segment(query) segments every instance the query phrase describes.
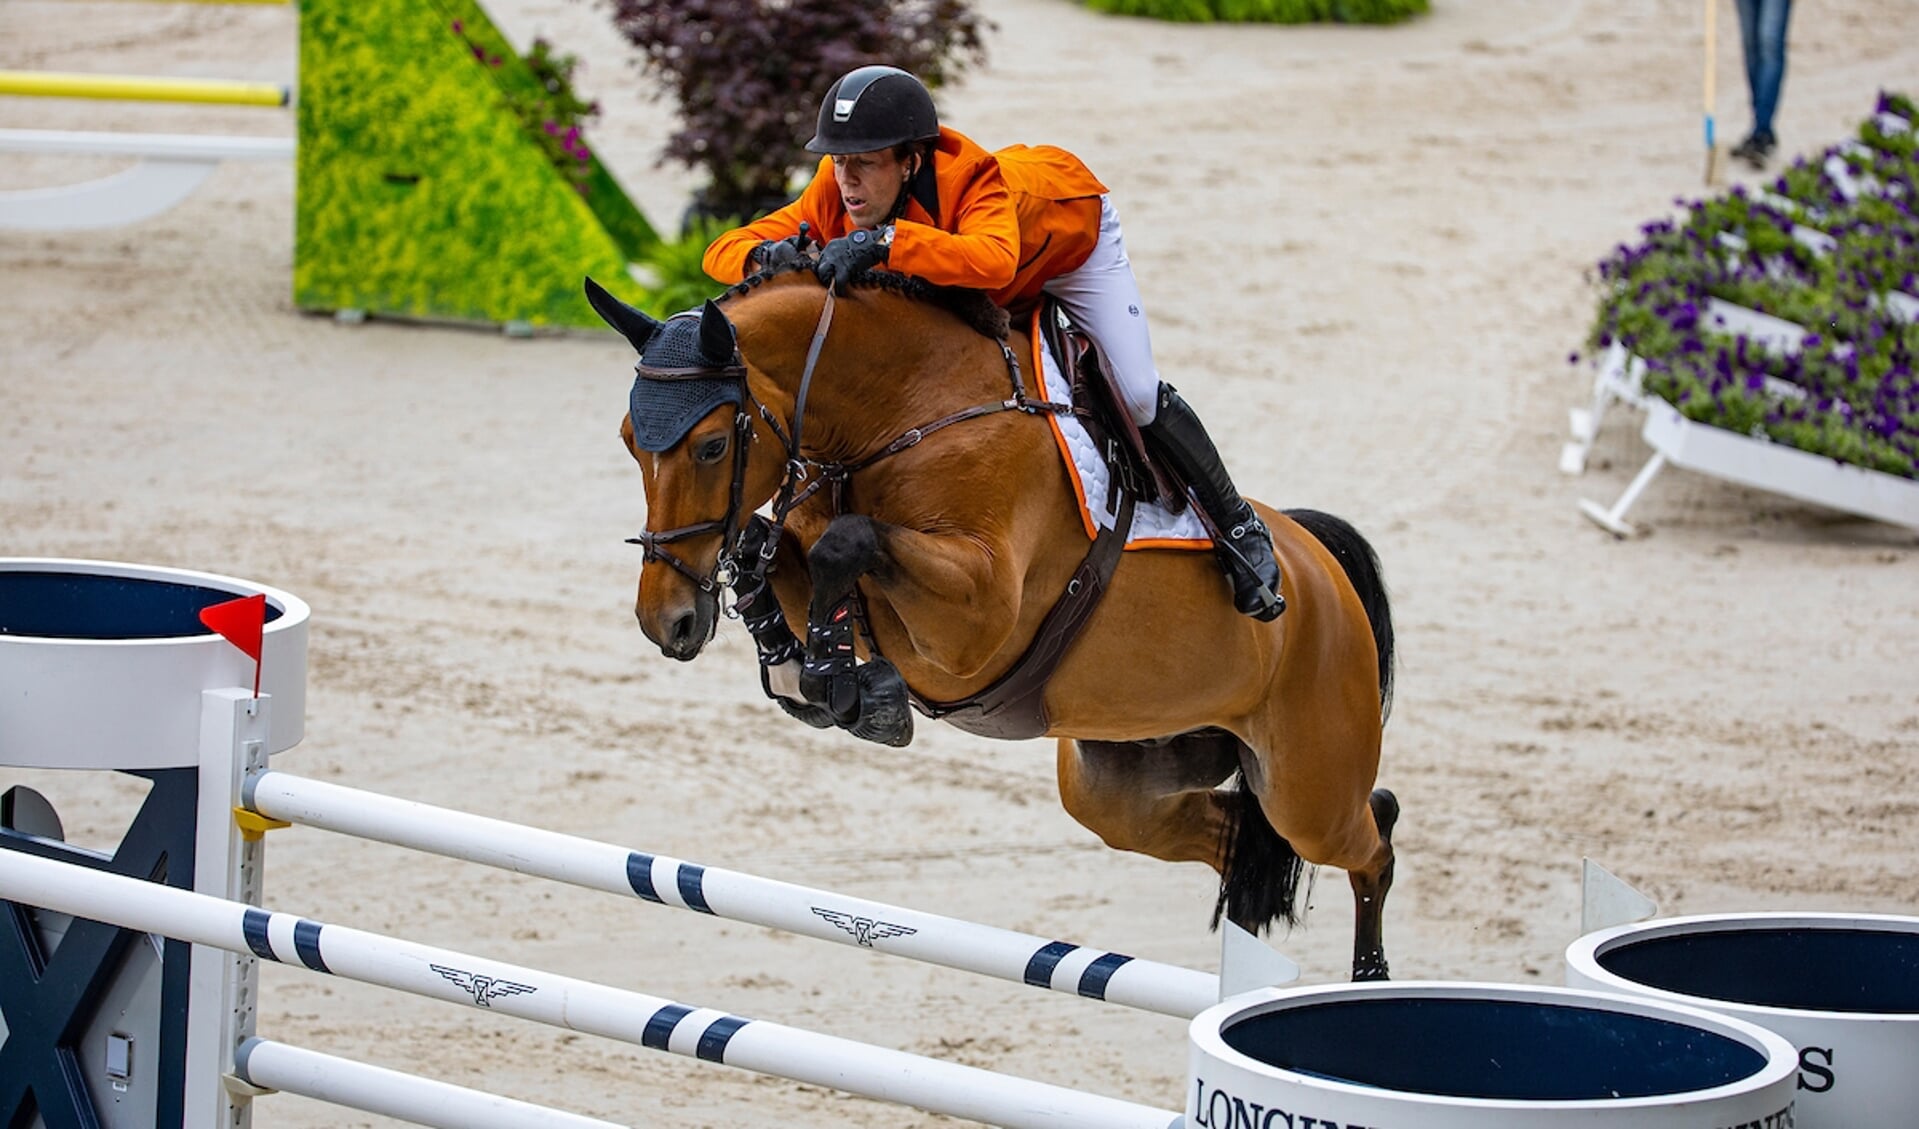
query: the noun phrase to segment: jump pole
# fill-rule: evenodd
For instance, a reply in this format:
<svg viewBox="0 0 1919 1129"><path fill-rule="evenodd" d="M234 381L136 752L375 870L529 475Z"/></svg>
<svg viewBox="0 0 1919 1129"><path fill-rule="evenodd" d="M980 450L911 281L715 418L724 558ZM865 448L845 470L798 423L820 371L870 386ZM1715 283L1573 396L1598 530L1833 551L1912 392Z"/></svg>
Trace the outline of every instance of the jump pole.
<svg viewBox="0 0 1919 1129"><path fill-rule="evenodd" d="M313 971L519 1018L1011 1129L1172 1129L1184 1122L1177 1113L712 1010L450 950L365 932L16 852L0 855L0 898L239 954L303 966Z"/></svg>
<svg viewBox="0 0 1919 1129"><path fill-rule="evenodd" d="M268 770L247 777L242 806L266 817L719 917L1010 981L1187 1019L1220 1002L1218 975L695 863Z"/></svg>
<svg viewBox="0 0 1919 1129"><path fill-rule="evenodd" d="M0 70L0 95L79 98L121 101L146 101L287 107L293 98L289 87L277 84L222 80Z"/></svg>
<svg viewBox="0 0 1919 1129"><path fill-rule="evenodd" d="M235 1054L235 1079L260 1091L291 1093L332 1104L420 1124L458 1126L464 1129L626 1129L614 1123L391 1070L252 1036L242 1043Z"/></svg>

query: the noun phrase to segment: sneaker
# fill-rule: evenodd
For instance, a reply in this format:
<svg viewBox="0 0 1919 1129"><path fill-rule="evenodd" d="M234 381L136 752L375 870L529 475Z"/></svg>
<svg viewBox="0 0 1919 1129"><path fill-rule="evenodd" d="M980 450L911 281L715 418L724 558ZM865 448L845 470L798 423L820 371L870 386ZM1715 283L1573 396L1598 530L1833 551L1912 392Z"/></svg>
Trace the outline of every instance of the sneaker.
<svg viewBox="0 0 1919 1129"><path fill-rule="evenodd" d="M1743 160L1755 170L1763 170L1768 160L1777 149L1777 140L1773 135L1754 133L1732 151L1734 156Z"/></svg>

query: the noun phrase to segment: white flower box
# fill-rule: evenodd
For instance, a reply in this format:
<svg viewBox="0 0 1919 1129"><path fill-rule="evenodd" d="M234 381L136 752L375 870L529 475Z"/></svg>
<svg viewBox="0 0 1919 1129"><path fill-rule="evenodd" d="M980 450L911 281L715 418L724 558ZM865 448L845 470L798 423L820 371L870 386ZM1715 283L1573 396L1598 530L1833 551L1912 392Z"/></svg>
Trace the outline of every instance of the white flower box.
<svg viewBox="0 0 1919 1129"><path fill-rule="evenodd" d="M1633 535L1638 531L1623 519L1626 511L1663 467L1668 464L1833 509L1919 530L1919 481L1840 462L1762 438L1753 438L1687 419L1673 406L1656 398L1643 401L1648 416L1641 435L1655 453L1614 504L1607 508L1589 500L1581 502L1582 513L1620 537Z"/></svg>

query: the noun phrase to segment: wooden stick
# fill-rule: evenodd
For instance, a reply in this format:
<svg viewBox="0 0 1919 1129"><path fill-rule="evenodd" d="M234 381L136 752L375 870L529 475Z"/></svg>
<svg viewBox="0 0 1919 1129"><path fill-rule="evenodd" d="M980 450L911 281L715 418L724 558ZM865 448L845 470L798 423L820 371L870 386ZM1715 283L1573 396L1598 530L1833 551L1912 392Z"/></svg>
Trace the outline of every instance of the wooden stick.
<svg viewBox="0 0 1919 1129"><path fill-rule="evenodd" d="M1704 89L1703 93L1705 161L1705 185L1711 187L1717 179L1719 155L1716 140L1715 117L1716 97L1717 14L1718 0L1705 0L1704 65Z"/></svg>

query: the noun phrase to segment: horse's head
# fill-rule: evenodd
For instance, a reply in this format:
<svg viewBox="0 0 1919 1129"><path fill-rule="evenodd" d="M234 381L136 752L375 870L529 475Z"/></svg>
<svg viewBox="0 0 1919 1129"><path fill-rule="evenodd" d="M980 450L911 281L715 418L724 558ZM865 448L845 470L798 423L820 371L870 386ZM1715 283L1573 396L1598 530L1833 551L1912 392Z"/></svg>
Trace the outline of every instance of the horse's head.
<svg viewBox="0 0 1919 1129"><path fill-rule="evenodd" d="M721 592L739 531L754 509L773 494L782 461L776 456L754 458L756 430L748 409L752 400L732 324L714 304L660 322L617 299L589 279L586 284L589 300L600 315L632 343L640 355L628 412L621 423L621 437L642 471L647 509L646 531L632 540L646 551L634 611L643 631L668 657L684 661L694 658L715 633Z"/></svg>

